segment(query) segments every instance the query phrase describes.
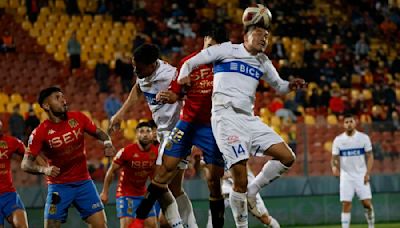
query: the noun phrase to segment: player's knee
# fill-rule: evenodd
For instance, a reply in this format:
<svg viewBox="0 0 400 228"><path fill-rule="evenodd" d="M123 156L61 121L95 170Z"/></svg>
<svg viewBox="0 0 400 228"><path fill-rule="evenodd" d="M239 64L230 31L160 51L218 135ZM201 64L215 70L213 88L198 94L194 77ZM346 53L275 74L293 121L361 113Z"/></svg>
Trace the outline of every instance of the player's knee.
<svg viewBox="0 0 400 228"><path fill-rule="evenodd" d="M293 151L292 151L289 147L285 153L285 156L283 158L281 162L283 162L281 163L288 167L291 167L295 161L296 160L296 156Z"/></svg>
<svg viewBox="0 0 400 228"><path fill-rule="evenodd" d="M342 205L342 211L345 212L350 212L351 210L352 205L351 202L343 202Z"/></svg>
<svg viewBox="0 0 400 228"><path fill-rule="evenodd" d="M210 196L213 197L221 197L221 182L220 178L210 178L207 180L208 188L209 186Z"/></svg>
<svg viewBox="0 0 400 228"><path fill-rule="evenodd" d="M184 191L181 185L177 185L173 184L175 185L169 185L168 187L175 198L185 193L184 192Z"/></svg>
<svg viewBox="0 0 400 228"><path fill-rule="evenodd" d="M247 177L245 178L236 178L234 182L233 190L236 192L244 193L247 192L247 188L248 182Z"/></svg>

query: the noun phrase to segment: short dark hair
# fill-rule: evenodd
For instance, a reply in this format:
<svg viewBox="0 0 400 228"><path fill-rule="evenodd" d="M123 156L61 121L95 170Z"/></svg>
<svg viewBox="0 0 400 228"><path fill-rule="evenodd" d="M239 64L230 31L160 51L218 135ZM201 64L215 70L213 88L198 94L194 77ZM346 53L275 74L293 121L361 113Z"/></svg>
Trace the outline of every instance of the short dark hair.
<svg viewBox="0 0 400 228"><path fill-rule="evenodd" d="M262 28L268 30L269 30L270 27L269 26L265 26L265 25L261 19L258 23L249 25L244 27L244 32L245 34L249 32L250 31L251 31L256 28Z"/></svg>
<svg viewBox="0 0 400 228"><path fill-rule="evenodd" d="M153 63L156 62L157 59L159 59L160 53L159 49L156 45L152 44L144 44L135 49L133 54L135 62L136 62L142 63L148 65Z"/></svg>
<svg viewBox="0 0 400 228"><path fill-rule="evenodd" d="M157 127L157 126L154 120L149 120L148 122L152 129L156 129Z"/></svg>
<svg viewBox="0 0 400 228"><path fill-rule="evenodd" d="M149 122L145 121L143 122L141 122L137 124L136 129L137 130L143 127L147 127L151 128L151 124L150 126Z"/></svg>
<svg viewBox="0 0 400 228"><path fill-rule="evenodd" d="M344 119L347 118L354 118L354 114L352 113L345 113L344 115Z"/></svg>
<svg viewBox="0 0 400 228"><path fill-rule="evenodd" d="M41 90L39 94L38 101L39 105L42 107L44 100L52 94L56 92L62 92L62 90L60 88L56 87L48 87L48 88Z"/></svg>
<svg viewBox="0 0 400 228"><path fill-rule="evenodd" d="M224 27L222 26L213 26L213 27L206 31L204 36L209 36L213 39L218 43L223 43L229 41L229 37Z"/></svg>

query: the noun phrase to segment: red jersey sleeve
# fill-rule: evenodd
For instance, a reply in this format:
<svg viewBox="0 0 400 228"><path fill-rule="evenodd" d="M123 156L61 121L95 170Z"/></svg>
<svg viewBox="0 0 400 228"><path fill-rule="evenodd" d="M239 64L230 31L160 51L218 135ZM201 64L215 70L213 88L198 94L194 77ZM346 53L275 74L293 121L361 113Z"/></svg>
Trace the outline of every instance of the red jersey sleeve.
<svg viewBox="0 0 400 228"><path fill-rule="evenodd" d="M40 131L40 128L36 128L31 134L29 138L28 144L28 148L27 153L31 154L36 157L41 151L42 149L43 142L43 138L42 131Z"/></svg>
<svg viewBox="0 0 400 228"><path fill-rule="evenodd" d="M21 141L18 139L17 138L15 142L16 144L16 153L23 156L25 152L25 146L22 141Z"/></svg>
<svg viewBox="0 0 400 228"><path fill-rule="evenodd" d="M169 90L180 96L182 92L182 89L181 84L180 86L177 82L177 77L175 77L173 81L172 81L170 85Z"/></svg>
<svg viewBox="0 0 400 228"><path fill-rule="evenodd" d="M89 133L90 134L95 134L97 129L97 127L91 119L84 114L83 113L79 113L79 121L83 124L85 132Z"/></svg>
<svg viewBox="0 0 400 228"><path fill-rule="evenodd" d="M123 152L125 152L125 148L121 148L123 149L120 149L114 158L113 162L119 165L123 165L126 159L126 155L124 154L127 154Z"/></svg>

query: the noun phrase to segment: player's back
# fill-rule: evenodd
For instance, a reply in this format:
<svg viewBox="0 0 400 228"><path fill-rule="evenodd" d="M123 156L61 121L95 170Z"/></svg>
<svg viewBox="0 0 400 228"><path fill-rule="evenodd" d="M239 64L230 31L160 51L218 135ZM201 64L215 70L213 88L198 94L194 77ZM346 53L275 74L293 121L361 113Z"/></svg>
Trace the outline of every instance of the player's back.
<svg viewBox="0 0 400 228"><path fill-rule="evenodd" d="M79 112L67 112L67 119L57 123L46 120L42 123L33 131L29 141L29 147L30 153L38 154L41 150L48 159L49 165L55 166L60 168L60 174L56 177L47 177L49 183L54 184L75 182L90 179L87 167L84 139L84 132L90 132L94 133L96 130L96 125L83 114Z"/></svg>
<svg viewBox="0 0 400 228"><path fill-rule="evenodd" d="M0 181L1 179L0 186L0 194L7 192L15 192L15 189L12 183L11 162L12 154L17 153L22 156L23 156L25 150L24 147L23 143L19 140L11 136L2 135L4 136L0 136Z"/></svg>
<svg viewBox="0 0 400 228"><path fill-rule="evenodd" d="M124 196L141 196L145 194L146 190L146 180L153 175L155 167L155 163L157 158L158 152L158 148L152 144L148 151L141 150L138 144L130 144L118 152L114 161L116 163L120 165L121 167L118 186L116 195L117 197Z"/></svg>
<svg viewBox="0 0 400 228"><path fill-rule="evenodd" d="M356 178L362 178L365 174L367 170L365 157L365 153L372 150L371 142L368 136L362 132L356 131L353 136L348 136L345 132L336 137L333 143L333 147L334 153L337 153L340 157L340 172L342 178L347 178L351 179Z"/></svg>
<svg viewBox="0 0 400 228"><path fill-rule="evenodd" d="M161 102L156 101L156 96L158 92L167 90L172 81L176 76L176 68L161 60L158 60L158 66L154 74L146 78L138 79L138 82L141 90L146 98L147 102L152 113L153 120L154 120L157 126L159 131L168 130L172 130L176 123L179 119L179 114L181 107L182 102L177 102L173 104L165 104Z"/></svg>

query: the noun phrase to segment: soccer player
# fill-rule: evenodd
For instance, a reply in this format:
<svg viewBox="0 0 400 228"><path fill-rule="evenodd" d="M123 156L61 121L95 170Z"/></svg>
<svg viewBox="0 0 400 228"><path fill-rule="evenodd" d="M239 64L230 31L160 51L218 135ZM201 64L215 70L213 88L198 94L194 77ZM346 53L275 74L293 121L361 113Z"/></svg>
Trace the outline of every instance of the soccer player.
<svg viewBox="0 0 400 228"><path fill-rule="evenodd" d="M203 151L204 157L211 174L208 176L207 181L210 192L210 206L213 224L215 228L223 227L224 221L224 200L221 191L221 178L224 172L224 161L213 136L210 121L211 115L212 73L212 65L208 65L202 65L191 73L192 83L190 87L184 88L178 84L176 80L172 82L170 90L166 91L162 91L158 93L156 99L166 103L174 103L179 99L186 95L185 102L179 120L169 137L163 155L163 163L153 179L148 189L149 200L143 201L138 210L143 210L150 207L160 195L157 193L167 188L167 185L175 175L178 164L190 154L192 146L196 146ZM223 29L210 29L209 34L204 38L203 49L216 44L224 42L228 40L226 33ZM182 59L180 66L199 52L199 50ZM180 214L185 213L180 210Z"/></svg>
<svg viewBox="0 0 400 228"><path fill-rule="evenodd" d="M305 80L296 78L289 82L280 78L275 68L264 52L268 44L269 24L262 22L245 26L244 43L240 44L233 44L228 42L205 49L184 63L179 74L178 83L190 86L191 80L190 73L200 65L214 63L214 74L212 104L212 115L211 119L213 133L227 166L233 177L233 189L230 195L230 204L237 227L248 227L248 207L260 218L262 214L256 209L256 196L261 188L281 176L295 162L295 155L279 135L252 113L256 90L260 79L265 79L278 93L284 93L306 86ZM250 154L257 156L264 155L269 155L275 158L265 164L262 170L248 186L247 171L246 165Z"/></svg>
<svg viewBox="0 0 400 228"><path fill-rule="evenodd" d="M120 228L127 228L128 226L136 216L136 209L144 197L146 190L146 180L153 176L158 151L158 147L153 145L153 139L151 125L146 122L140 122L136 128L136 135L138 142L129 145L125 147L118 152L106 174L102 191L100 197L103 203L107 203L108 201L109 188L114 176L115 171L121 169L116 195L116 203L117 215L120 220ZM157 227L157 216L156 209L153 207L144 223L146 228Z"/></svg>
<svg viewBox="0 0 400 228"><path fill-rule="evenodd" d="M44 228L61 227L61 223L66 221L68 213L68 208L73 204L79 212L81 217L92 227L100 228L107 227L106 218L103 205L100 199L94 184L90 177L87 167L84 137L85 132L103 142L106 156L114 156L115 150L109 136L99 128L86 116L80 112L72 112L68 111L67 103L60 88L56 87L49 87L41 91L39 95L38 102L50 118L39 125L32 133L29 139L29 147L24 157L21 165L23 170L30 172L41 173L47 175L48 189L48 193L46 201L44 216L45 217ZM48 159L49 166L38 165L34 162L41 151Z"/></svg>
<svg viewBox="0 0 400 228"><path fill-rule="evenodd" d="M10 160L13 154L17 154L23 156L25 152L25 147L23 143L16 138L9 136L3 134L3 124L0 120L0 181L1 179L0 188L0 228L4 228L4 218L14 227L23 228L28 228L27 216L25 210L24 205L14 187L12 183L12 176L11 169Z"/></svg>
<svg viewBox="0 0 400 228"><path fill-rule="evenodd" d="M179 119L179 114L181 107L181 101L170 104L163 103L157 100L156 96L158 92L167 90L172 81L177 75L176 68L159 59L159 50L155 45L149 44L144 44L136 49L133 54L132 64L138 79L131 91L127 99L117 113L111 118L110 125L111 129L116 129L122 120L126 112L137 103L139 96L144 95L151 111L153 119L157 125L158 137L160 144L156 165L160 166L162 162L162 154L169 134L176 124ZM182 222L190 227L197 227L191 203L183 189L182 184L184 169L187 169L187 161L182 161L179 165L179 171L169 186L170 193L167 188L157 194L164 195L165 201L159 202L166 218L169 224L173 227L183 226ZM147 214L136 211L137 218L143 219L147 218ZM180 209L186 212L183 216L175 213L178 209L178 204ZM152 206L147 209L151 210ZM171 201L175 203L170 204Z"/></svg>
<svg viewBox="0 0 400 228"><path fill-rule="evenodd" d="M373 156L371 142L369 136L356 130L356 120L352 114L346 114L344 117L344 126L345 132L339 135L334 139L332 147L332 159L331 163L332 167L332 171L334 175L340 177L340 200L342 204L341 223L343 228L347 228L350 226L351 216L351 204L354 194L358 196L365 210L365 216L367 220L369 228L373 228L374 226L375 219L373 206L371 201L372 197L370 185L369 181L374 159Z"/></svg>

